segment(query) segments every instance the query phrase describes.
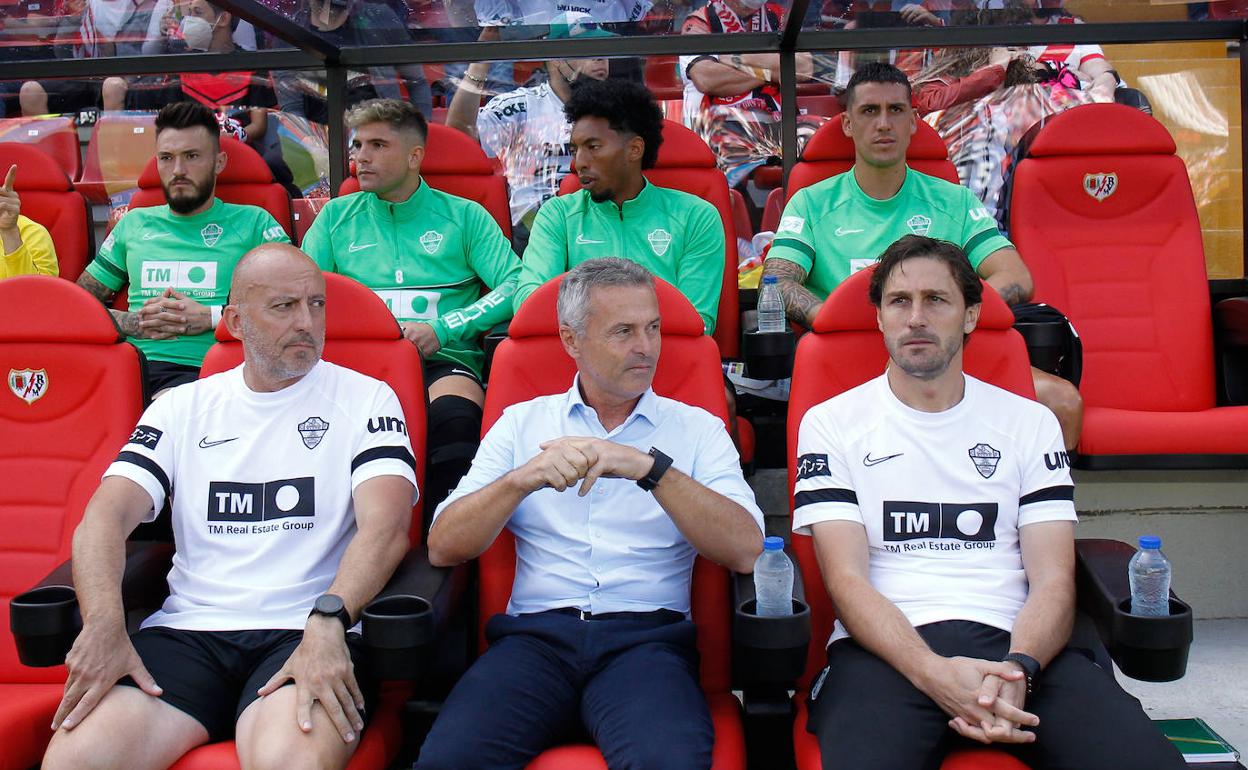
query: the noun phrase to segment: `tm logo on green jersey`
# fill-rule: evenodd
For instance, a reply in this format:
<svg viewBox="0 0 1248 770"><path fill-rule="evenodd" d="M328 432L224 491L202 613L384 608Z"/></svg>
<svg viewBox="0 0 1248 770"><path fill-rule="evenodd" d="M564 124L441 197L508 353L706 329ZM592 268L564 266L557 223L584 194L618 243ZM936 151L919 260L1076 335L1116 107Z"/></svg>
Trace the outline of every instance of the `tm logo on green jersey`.
<svg viewBox="0 0 1248 770"><path fill-rule="evenodd" d="M186 261L145 261L141 264L139 285L141 289L158 291L171 287L178 290L211 293L216 291L218 265L214 262Z"/></svg>

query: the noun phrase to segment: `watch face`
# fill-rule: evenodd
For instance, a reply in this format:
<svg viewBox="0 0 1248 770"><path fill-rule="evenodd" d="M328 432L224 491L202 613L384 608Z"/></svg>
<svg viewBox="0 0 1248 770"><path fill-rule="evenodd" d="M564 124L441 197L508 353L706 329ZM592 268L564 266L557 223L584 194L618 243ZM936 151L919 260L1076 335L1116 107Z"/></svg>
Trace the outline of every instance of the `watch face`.
<svg viewBox="0 0 1248 770"><path fill-rule="evenodd" d="M330 594L324 594L317 599L314 605L315 611L320 614L335 615L342 611L345 605L340 597Z"/></svg>

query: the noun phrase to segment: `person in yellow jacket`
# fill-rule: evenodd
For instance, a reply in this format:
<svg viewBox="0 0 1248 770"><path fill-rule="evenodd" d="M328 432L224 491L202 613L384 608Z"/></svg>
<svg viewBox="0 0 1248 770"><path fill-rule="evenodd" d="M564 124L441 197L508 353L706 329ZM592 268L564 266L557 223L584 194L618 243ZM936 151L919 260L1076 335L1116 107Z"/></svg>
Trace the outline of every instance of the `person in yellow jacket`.
<svg viewBox="0 0 1248 770"><path fill-rule="evenodd" d="M59 274L58 265L53 242L47 229L38 223L20 215L20 198L14 189L17 168L14 164L9 169L0 190L0 252L3 256L0 260L0 279L27 274L43 274L55 276Z"/></svg>

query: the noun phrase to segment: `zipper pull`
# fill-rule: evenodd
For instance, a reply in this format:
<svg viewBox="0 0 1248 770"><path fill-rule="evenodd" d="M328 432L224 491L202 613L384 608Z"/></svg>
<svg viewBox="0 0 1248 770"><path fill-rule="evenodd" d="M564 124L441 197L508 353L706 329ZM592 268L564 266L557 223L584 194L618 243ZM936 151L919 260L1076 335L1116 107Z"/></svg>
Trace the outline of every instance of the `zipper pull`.
<svg viewBox="0 0 1248 770"><path fill-rule="evenodd" d="M395 269L395 280L396 284L402 284L403 280L403 273L401 269Z"/></svg>

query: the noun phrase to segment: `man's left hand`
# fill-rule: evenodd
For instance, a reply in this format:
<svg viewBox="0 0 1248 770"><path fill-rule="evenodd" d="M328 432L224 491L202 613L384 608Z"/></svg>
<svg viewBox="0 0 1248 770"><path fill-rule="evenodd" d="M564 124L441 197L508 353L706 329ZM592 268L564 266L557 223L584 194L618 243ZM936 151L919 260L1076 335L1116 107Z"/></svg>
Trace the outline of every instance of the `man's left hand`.
<svg viewBox="0 0 1248 770"><path fill-rule="evenodd" d="M285 664L257 693L262 697L277 691L288 681L293 681L296 688L296 717L299 728L305 733L312 729L311 710L314 702L319 702L347 744L355 741L363 727L364 698L356 680L341 621L334 617L314 615L308 619L302 640Z"/></svg>
<svg viewBox="0 0 1248 770"><path fill-rule="evenodd" d="M17 219L20 212L20 196L14 189L17 170L17 165L11 165L0 187L0 231L17 229Z"/></svg>
<svg viewBox="0 0 1248 770"><path fill-rule="evenodd" d="M158 338L162 338L196 335L212 329L211 312L208 307L171 288L167 288L161 295L147 299L138 311L140 331L144 337Z"/></svg>
<svg viewBox="0 0 1248 770"><path fill-rule="evenodd" d="M421 322L404 322L400 324L404 338L415 344L423 357L427 358L440 350L441 346L435 331L431 325Z"/></svg>
<svg viewBox="0 0 1248 770"><path fill-rule="evenodd" d="M654 462L651 456L632 447L603 439L589 438L571 438L566 440L590 459L591 463L578 490L578 496L584 496L589 493L598 478L625 478L635 480L642 478L649 472Z"/></svg>
<svg viewBox="0 0 1248 770"><path fill-rule="evenodd" d="M993 712L993 719L973 726L959 717L950 721L950 727L963 736L985 743L1026 743L1035 741L1035 734L1022 728L1039 725L1039 717L1023 710L1026 697L1026 679L1009 680L990 674L984 680L977 698L977 703Z"/></svg>

